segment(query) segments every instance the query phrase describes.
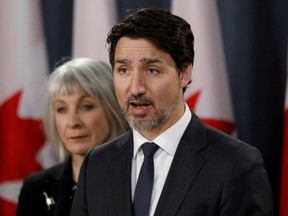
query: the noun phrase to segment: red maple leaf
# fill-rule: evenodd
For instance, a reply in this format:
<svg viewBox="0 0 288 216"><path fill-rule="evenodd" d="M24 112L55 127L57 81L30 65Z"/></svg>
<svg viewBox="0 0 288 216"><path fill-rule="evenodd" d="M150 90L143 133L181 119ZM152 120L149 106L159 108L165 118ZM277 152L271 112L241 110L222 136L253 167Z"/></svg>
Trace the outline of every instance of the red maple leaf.
<svg viewBox="0 0 288 216"><path fill-rule="evenodd" d="M1 146L0 157L2 162L0 164L0 183L14 180L18 180L22 179L29 174L38 170L42 169L41 165L35 161L36 155L39 150L43 145L45 141L45 137L42 129L42 125L40 120L29 119L19 118L17 111L19 106L19 100L21 96L22 92L17 92L16 94L4 102L0 107L0 123L1 127L0 134L0 140Z"/></svg>
<svg viewBox="0 0 288 216"><path fill-rule="evenodd" d="M232 135L233 132L235 128L235 124L233 122L216 118L204 118L200 116L198 117L206 124L216 128L230 135ZM194 110L196 106L198 101L201 94L201 91L198 91L195 93L187 99L186 100L187 103L189 107L193 110Z"/></svg>

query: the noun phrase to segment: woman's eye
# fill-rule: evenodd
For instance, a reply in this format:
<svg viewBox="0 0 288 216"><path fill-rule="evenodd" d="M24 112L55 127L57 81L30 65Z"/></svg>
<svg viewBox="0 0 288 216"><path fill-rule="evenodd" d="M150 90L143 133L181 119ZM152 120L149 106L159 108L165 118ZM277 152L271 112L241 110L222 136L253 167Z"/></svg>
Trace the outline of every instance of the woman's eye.
<svg viewBox="0 0 288 216"><path fill-rule="evenodd" d="M81 106L82 111L83 110L86 110L87 111L92 109L93 107L93 105L89 104L85 104Z"/></svg>
<svg viewBox="0 0 288 216"><path fill-rule="evenodd" d="M68 110L64 107L60 107L56 109L57 113L64 113Z"/></svg>

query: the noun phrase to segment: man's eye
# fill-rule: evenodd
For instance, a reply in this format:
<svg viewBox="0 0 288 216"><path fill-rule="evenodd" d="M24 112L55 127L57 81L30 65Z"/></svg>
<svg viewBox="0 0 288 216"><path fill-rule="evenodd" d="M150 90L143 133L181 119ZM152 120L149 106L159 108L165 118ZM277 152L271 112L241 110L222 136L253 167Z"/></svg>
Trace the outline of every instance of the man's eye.
<svg viewBox="0 0 288 216"><path fill-rule="evenodd" d="M155 74L159 73L159 71L153 68L149 68L148 71L149 74Z"/></svg>
<svg viewBox="0 0 288 216"><path fill-rule="evenodd" d="M127 74L128 73L128 69L126 68L120 68L119 70L120 74Z"/></svg>

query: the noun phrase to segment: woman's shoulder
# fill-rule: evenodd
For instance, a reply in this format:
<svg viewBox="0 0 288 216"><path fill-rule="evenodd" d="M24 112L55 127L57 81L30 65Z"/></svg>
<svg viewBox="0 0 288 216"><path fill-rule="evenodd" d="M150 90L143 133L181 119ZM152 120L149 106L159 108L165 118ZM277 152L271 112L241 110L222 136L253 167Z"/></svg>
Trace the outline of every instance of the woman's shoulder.
<svg viewBox="0 0 288 216"><path fill-rule="evenodd" d="M24 183L35 182L43 180L48 180L46 181L52 180L56 180L60 178L63 174L65 172L65 168L69 162L67 161L53 166L49 168L39 171L33 173L29 175L24 179Z"/></svg>

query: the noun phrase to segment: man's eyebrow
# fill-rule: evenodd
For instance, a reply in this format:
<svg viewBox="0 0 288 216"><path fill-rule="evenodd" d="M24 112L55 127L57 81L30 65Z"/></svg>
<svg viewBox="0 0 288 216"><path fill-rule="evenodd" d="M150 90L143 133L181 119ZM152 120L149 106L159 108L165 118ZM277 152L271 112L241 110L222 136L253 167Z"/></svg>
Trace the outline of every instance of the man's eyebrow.
<svg viewBox="0 0 288 216"><path fill-rule="evenodd" d="M162 61L158 59L144 58L140 60L141 63L146 64L157 63L161 63Z"/></svg>
<svg viewBox="0 0 288 216"><path fill-rule="evenodd" d="M132 62L127 59L117 59L116 58L115 63L126 64Z"/></svg>
<svg viewBox="0 0 288 216"><path fill-rule="evenodd" d="M148 64L157 63L161 63L162 61L158 59L147 58L143 58L138 61L141 62L143 64ZM133 61L126 59L117 59L116 58L115 63L126 64L130 63Z"/></svg>

